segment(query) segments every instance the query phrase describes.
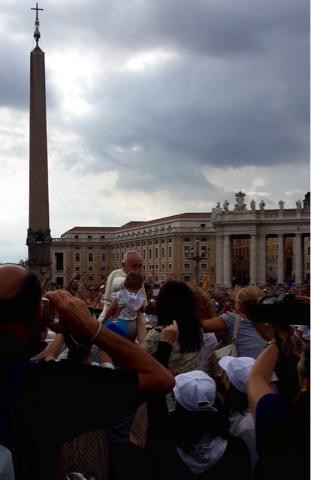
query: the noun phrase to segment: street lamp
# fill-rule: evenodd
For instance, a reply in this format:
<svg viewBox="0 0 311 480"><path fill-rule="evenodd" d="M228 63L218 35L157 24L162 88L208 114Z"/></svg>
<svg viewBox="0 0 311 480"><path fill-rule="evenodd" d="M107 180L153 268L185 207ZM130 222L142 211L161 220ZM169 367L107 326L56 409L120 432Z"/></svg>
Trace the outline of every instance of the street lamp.
<svg viewBox="0 0 311 480"><path fill-rule="evenodd" d="M152 265L149 265L149 271L151 271L152 281L153 285L154 283L154 267L156 266Z"/></svg>
<svg viewBox="0 0 311 480"><path fill-rule="evenodd" d="M194 252L192 247L191 249L191 255L190 259L196 263L196 282L198 286L199 284L199 265L201 261L202 260L207 258L207 256L205 252L202 252L200 255L199 248L199 240L196 240L196 251L194 256Z"/></svg>

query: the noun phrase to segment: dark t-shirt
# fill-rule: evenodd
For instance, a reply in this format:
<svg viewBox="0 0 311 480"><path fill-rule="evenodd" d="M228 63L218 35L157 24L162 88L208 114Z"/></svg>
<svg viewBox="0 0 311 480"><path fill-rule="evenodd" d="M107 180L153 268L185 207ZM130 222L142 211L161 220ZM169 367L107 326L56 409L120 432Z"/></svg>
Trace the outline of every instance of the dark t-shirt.
<svg viewBox="0 0 311 480"><path fill-rule="evenodd" d="M12 403L13 407L13 417L16 433L17 452L19 452L19 462L29 473L27 478L25 472L17 474L16 478L25 480L52 479L58 453L61 446L67 441L80 434L100 428L106 428L115 425L126 413L139 405L142 400L138 387L138 375L125 371L116 371L88 365L77 365L65 360L60 362L52 361L35 365L25 377L14 395ZM10 337L11 347L15 350L16 356L20 356L18 342ZM0 362L1 360L1 339L0 335ZM21 452L23 456L22 462L20 456Z"/></svg>
<svg viewBox="0 0 311 480"><path fill-rule="evenodd" d="M303 421L296 415L293 409L285 398L280 395L274 394L268 394L261 398L257 405L256 414L256 435L257 451L259 458L258 467L256 477L262 480L274 480L277 478L284 480L288 479L293 480L293 478L301 480L309 479L308 459L309 453L309 428L307 418L307 411Z"/></svg>

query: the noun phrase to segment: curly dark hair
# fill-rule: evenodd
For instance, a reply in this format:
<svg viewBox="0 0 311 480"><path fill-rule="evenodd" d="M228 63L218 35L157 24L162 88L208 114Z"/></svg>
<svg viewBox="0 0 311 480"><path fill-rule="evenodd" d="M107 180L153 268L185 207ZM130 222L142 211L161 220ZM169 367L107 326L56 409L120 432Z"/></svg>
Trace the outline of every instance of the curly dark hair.
<svg viewBox="0 0 311 480"><path fill-rule="evenodd" d="M179 331L178 341L181 352L189 352L200 351L202 344L202 330L201 323L196 314L195 298L191 290L184 282L178 281L167 281L159 291L156 303L158 322L158 326L167 326L173 323L173 320L176 320Z"/></svg>

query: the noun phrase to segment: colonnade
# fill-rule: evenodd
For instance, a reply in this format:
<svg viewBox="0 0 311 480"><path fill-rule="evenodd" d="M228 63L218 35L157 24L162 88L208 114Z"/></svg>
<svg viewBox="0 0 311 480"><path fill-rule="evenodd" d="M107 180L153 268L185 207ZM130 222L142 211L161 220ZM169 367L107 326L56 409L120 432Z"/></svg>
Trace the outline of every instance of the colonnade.
<svg viewBox="0 0 311 480"><path fill-rule="evenodd" d="M306 235L305 234L294 232L296 233L278 234L274 235L268 234L245 234L245 237L250 238L250 257L249 271L250 283L255 283L263 285L266 283L266 246L267 238L273 236L278 238L277 267L277 282L280 284L284 282L284 278L285 272L284 267L285 263L284 250L284 242L286 237L294 237L294 262L295 282L300 283L304 280L303 275L303 241ZM232 282L232 238L236 237L236 233L235 235L225 232L221 234L217 231L216 236L216 286L230 287Z"/></svg>

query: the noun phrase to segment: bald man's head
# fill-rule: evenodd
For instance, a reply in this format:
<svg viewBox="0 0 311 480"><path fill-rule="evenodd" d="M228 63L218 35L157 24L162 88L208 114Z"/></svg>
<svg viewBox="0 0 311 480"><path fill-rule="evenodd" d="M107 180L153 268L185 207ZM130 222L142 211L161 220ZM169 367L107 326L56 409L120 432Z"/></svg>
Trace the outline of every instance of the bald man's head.
<svg viewBox="0 0 311 480"><path fill-rule="evenodd" d="M15 297L23 279L27 276L28 272L25 268L15 265L8 264L4 265L0 265L0 300L7 299Z"/></svg>
<svg viewBox="0 0 311 480"><path fill-rule="evenodd" d="M24 268L14 265L7 264L0 266L0 323L8 324L12 322L21 321L32 321L38 311L41 298L41 287L39 281L35 275Z"/></svg>

